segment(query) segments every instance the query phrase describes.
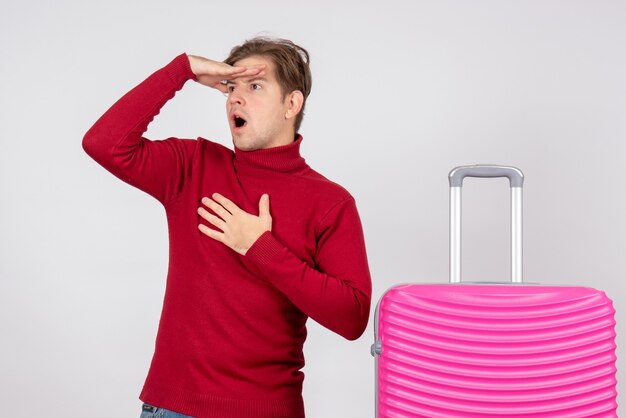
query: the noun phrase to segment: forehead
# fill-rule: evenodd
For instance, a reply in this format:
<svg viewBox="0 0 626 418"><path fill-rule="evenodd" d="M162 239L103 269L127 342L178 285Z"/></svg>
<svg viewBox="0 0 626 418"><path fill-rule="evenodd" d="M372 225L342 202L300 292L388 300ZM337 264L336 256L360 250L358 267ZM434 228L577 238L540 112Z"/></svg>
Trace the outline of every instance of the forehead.
<svg viewBox="0 0 626 418"><path fill-rule="evenodd" d="M275 65L273 61L270 57L258 55L253 55L241 59L235 62L233 66L245 66L243 67L258 65L263 64L266 66L265 71L265 78L271 79L275 79Z"/></svg>

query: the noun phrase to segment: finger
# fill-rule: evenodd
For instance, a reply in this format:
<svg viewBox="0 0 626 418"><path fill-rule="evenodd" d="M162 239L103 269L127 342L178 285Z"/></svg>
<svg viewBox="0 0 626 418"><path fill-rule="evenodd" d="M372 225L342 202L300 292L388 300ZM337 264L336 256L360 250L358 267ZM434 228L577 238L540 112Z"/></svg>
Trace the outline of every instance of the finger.
<svg viewBox="0 0 626 418"><path fill-rule="evenodd" d="M253 73L257 73L264 72L266 68L266 64L256 64L258 65L254 65L245 67L246 68L246 72Z"/></svg>
<svg viewBox="0 0 626 418"><path fill-rule="evenodd" d="M221 80L217 80L215 75L206 75L200 74L202 75L197 75L197 82L204 85L217 89L223 93L227 93L228 91L225 79ZM217 76L217 77L222 78L221 76Z"/></svg>
<svg viewBox="0 0 626 418"><path fill-rule="evenodd" d="M220 75L227 76L236 75L245 72L247 69L247 67L239 66L231 66L227 64L223 64L223 65L219 67L218 74Z"/></svg>
<svg viewBox="0 0 626 418"><path fill-rule="evenodd" d="M245 68L245 71L234 74L231 75L229 79L241 78L255 76L263 76L265 73L266 64L263 64L256 65L247 67L238 67L241 68Z"/></svg>
<svg viewBox="0 0 626 418"><path fill-rule="evenodd" d="M229 212L234 215L236 213L240 211L240 208L230 200L227 198L223 196L218 193L213 193L212 197L215 201L221 205Z"/></svg>
<svg viewBox="0 0 626 418"><path fill-rule="evenodd" d="M225 236L224 234L214 230L205 225L199 223L198 227L201 232L207 236L222 243L224 243Z"/></svg>
<svg viewBox="0 0 626 418"><path fill-rule="evenodd" d="M246 70L238 73L230 74L221 74L224 78L219 83L215 83L213 87L219 90L223 93L229 93L229 87L227 82L232 81L239 78L260 77L265 76L265 64L249 67L235 67Z"/></svg>
<svg viewBox="0 0 626 418"><path fill-rule="evenodd" d="M202 198L202 203L209 208L220 217L224 220L229 220L233 213L230 212L219 203L207 197Z"/></svg>
<svg viewBox="0 0 626 418"><path fill-rule="evenodd" d="M260 199L259 204L259 217L265 218L270 216L270 214L269 195L265 194L263 194Z"/></svg>
<svg viewBox="0 0 626 418"><path fill-rule="evenodd" d="M203 208L198 208L198 214L207 221L211 224L223 231L225 231L226 226L226 222L223 220L212 214Z"/></svg>

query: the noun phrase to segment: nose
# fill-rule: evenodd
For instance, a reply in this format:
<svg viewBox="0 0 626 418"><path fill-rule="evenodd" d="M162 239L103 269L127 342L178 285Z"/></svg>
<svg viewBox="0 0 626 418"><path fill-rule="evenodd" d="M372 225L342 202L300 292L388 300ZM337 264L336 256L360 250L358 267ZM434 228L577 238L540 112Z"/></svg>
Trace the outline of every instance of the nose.
<svg viewBox="0 0 626 418"><path fill-rule="evenodd" d="M228 93L228 101L231 105L238 104L236 105L241 105L245 104L245 100L242 94L240 94L239 89L234 89L232 92Z"/></svg>

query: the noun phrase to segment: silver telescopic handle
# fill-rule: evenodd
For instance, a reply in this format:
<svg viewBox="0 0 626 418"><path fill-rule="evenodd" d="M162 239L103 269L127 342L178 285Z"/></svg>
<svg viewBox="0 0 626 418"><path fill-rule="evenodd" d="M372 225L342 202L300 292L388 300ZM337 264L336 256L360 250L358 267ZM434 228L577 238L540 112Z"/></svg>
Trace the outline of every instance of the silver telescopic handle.
<svg viewBox="0 0 626 418"><path fill-rule="evenodd" d="M491 165L458 166L449 173L450 191L450 283L461 283L461 191L464 177L475 177L486 178L505 177L509 178L511 193L511 282L522 283L522 190L524 177L522 171L514 167Z"/></svg>

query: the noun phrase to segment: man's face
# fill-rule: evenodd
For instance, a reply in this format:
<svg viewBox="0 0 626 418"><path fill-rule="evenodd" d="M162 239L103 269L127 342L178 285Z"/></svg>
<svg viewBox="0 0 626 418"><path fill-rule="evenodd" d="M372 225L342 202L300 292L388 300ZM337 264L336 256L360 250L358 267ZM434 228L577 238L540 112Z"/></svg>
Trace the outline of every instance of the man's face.
<svg viewBox="0 0 626 418"><path fill-rule="evenodd" d="M226 107L232 137L234 145L241 150L248 151L273 147L292 143L294 136L293 119L286 117L289 107L289 98L283 99L283 95L275 74L275 65L271 59L264 56L255 55L238 60L234 66L250 66L262 64L266 66L263 75L246 78L238 78L227 82L229 92Z"/></svg>

